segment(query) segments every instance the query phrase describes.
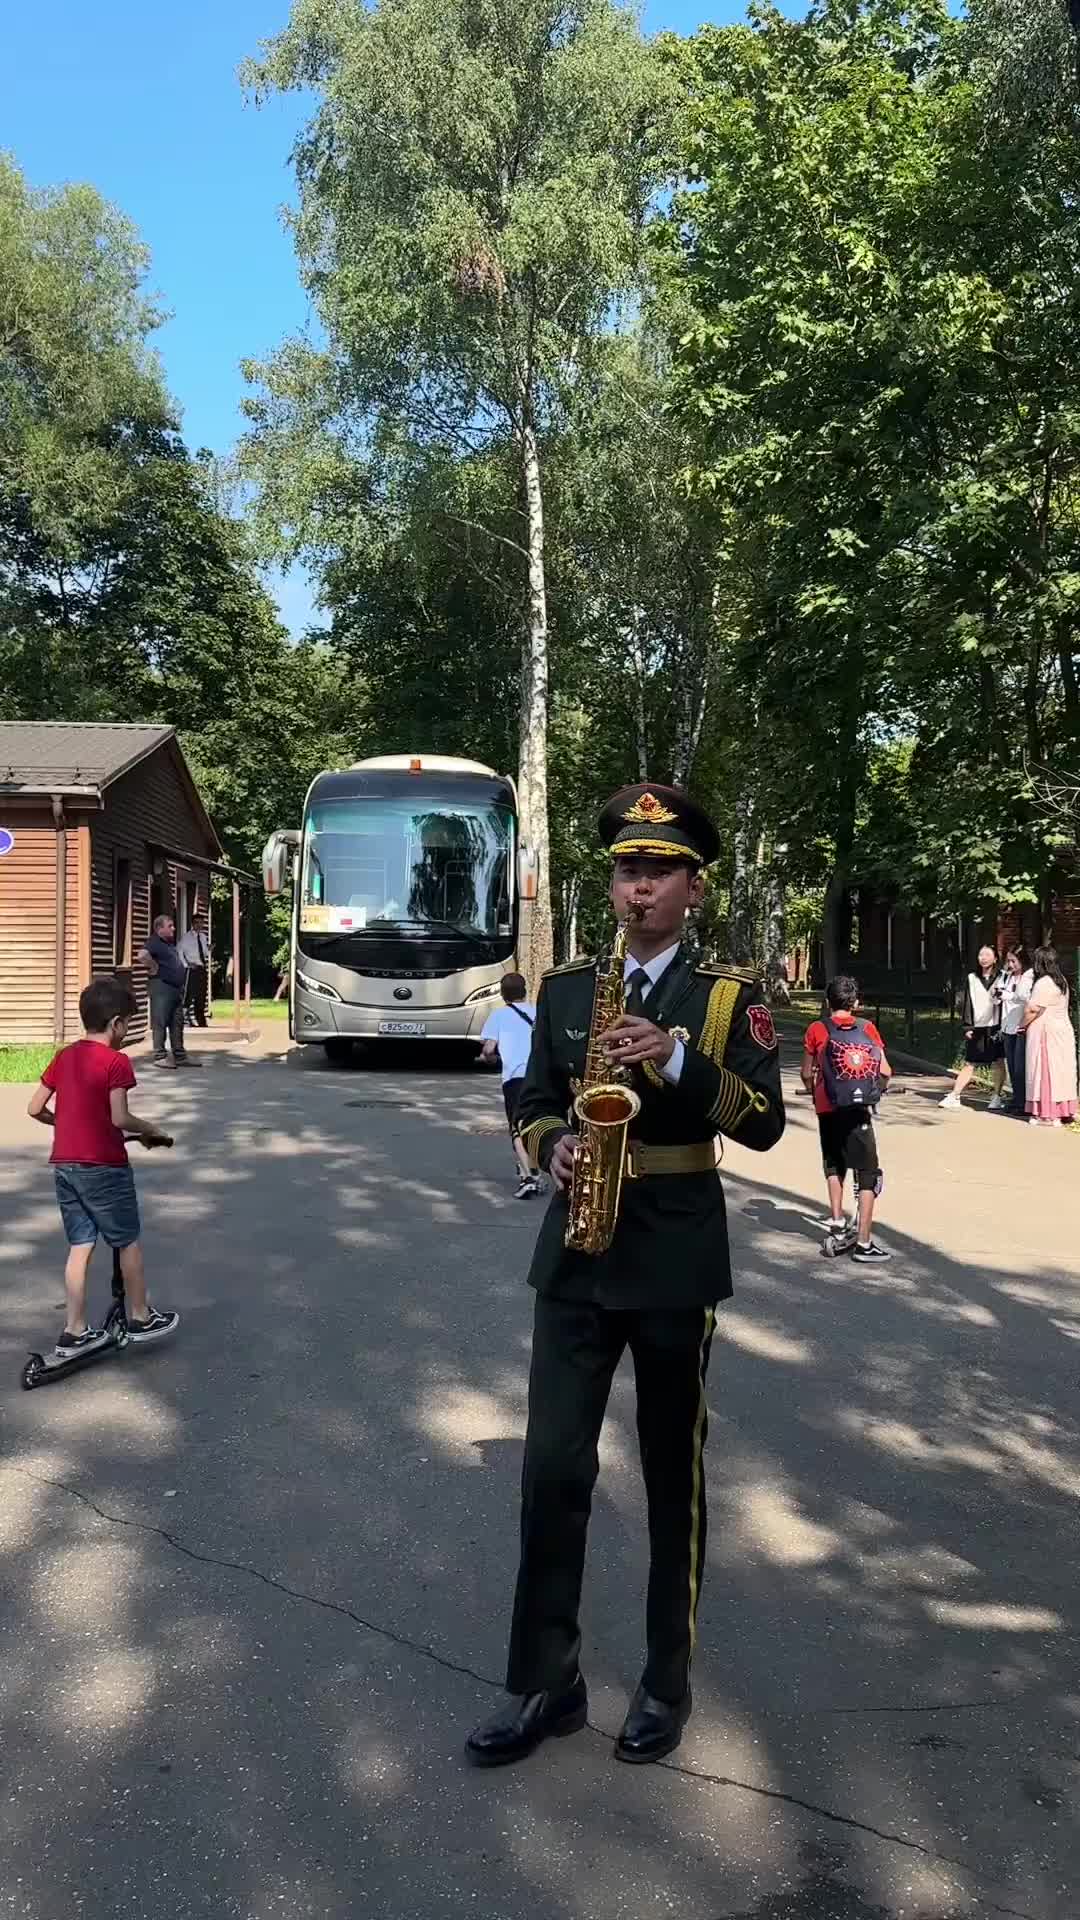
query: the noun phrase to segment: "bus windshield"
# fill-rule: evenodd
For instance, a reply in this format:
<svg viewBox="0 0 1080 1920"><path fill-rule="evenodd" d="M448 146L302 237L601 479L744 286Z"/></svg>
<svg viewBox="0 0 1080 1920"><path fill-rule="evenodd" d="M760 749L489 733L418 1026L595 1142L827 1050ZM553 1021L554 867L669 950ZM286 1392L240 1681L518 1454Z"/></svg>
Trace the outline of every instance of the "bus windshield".
<svg viewBox="0 0 1080 1920"><path fill-rule="evenodd" d="M340 935L429 929L433 933L493 939L512 933L510 877L513 852L513 816L509 807L428 802L373 796L317 799L310 806L304 828L299 926L302 932Z"/></svg>

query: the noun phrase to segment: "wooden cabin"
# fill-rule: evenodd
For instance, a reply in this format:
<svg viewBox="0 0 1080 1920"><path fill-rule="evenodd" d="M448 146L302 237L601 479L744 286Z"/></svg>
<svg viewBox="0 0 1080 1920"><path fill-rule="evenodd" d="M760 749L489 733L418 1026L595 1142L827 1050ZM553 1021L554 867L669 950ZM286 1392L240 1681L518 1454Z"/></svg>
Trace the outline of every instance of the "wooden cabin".
<svg viewBox="0 0 1080 1920"><path fill-rule="evenodd" d="M0 1045L62 1042L79 1037L79 992L94 978L116 974L132 987L140 1009L131 1037L139 1040L147 1027L147 981L135 959L157 913L172 912L182 933L196 912L209 914L211 873L227 873L221 847L172 727L140 724L0 722Z"/></svg>

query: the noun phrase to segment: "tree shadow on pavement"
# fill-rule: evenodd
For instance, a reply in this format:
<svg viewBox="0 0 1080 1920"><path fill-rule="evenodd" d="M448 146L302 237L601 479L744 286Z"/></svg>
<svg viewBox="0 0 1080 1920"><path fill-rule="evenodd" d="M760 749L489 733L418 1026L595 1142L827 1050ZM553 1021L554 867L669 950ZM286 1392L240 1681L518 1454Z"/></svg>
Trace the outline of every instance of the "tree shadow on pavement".
<svg viewBox="0 0 1080 1920"><path fill-rule="evenodd" d="M0 1720L11 1813L5 1887L16 1915L146 1916L457 1915L474 1907L497 1920L618 1920L670 1908L689 1920L963 1920L994 1911L1065 1920L1077 1869L1077 1373L1080 1279L1058 1267L981 1270L894 1231L888 1270L819 1258L816 1151L806 1130L806 1193L777 1184L767 1159L732 1153L725 1174L739 1291L721 1316L710 1384L710 1534L691 1727L674 1761L653 1771L613 1767L608 1745L640 1670L647 1554L630 1379L620 1372L603 1441L583 1622L593 1729L495 1777L466 1771L460 1742L500 1685L514 1568L532 1300L522 1284L539 1213L515 1200L497 1081L432 1069L359 1076L225 1056L138 1099L177 1132L177 1155L137 1160L152 1288L185 1316L178 1339L28 1396L14 1389L23 1354L59 1324L61 1245L40 1143L19 1133L2 1170L0 1592L7 1629Z"/></svg>

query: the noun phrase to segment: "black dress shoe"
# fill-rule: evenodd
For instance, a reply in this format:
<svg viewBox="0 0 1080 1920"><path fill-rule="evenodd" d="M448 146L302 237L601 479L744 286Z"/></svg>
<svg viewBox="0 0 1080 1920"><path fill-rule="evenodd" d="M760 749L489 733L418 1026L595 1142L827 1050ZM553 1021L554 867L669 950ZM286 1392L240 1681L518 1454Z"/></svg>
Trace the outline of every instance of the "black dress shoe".
<svg viewBox="0 0 1080 1920"><path fill-rule="evenodd" d="M466 1757L476 1766L495 1766L512 1763L526 1756L550 1736L560 1737L581 1730L587 1719L587 1694L584 1679L579 1675L571 1688L558 1693L546 1692L510 1696L498 1712L473 1730L466 1743Z"/></svg>
<svg viewBox="0 0 1080 1920"><path fill-rule="evenodd" d="M615 1755L618 1760L633 1764L644 1764L658 1760L675 1750L680 1743L683 1729L690 1716L692 1705L692 1697L689 1688L681 1701L674 1705L663 1702L650 1695L641 1684L634 1696L615 1745Z"/></svg>

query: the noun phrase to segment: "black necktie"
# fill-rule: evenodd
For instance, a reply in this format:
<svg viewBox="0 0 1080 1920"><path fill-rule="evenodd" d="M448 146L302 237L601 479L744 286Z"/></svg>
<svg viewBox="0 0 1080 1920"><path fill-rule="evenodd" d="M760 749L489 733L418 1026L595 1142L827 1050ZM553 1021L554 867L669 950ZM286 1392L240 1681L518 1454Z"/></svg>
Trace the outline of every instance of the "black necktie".
<svg viewBox="0 0 1080 1920"><path fill-rule="evenodd" d="M633 970L627 978L627 990L625 1008L627 1014L640 1017L644 1015L644 993L651 984L650 976L646 970L640 967Z"/></svg>

